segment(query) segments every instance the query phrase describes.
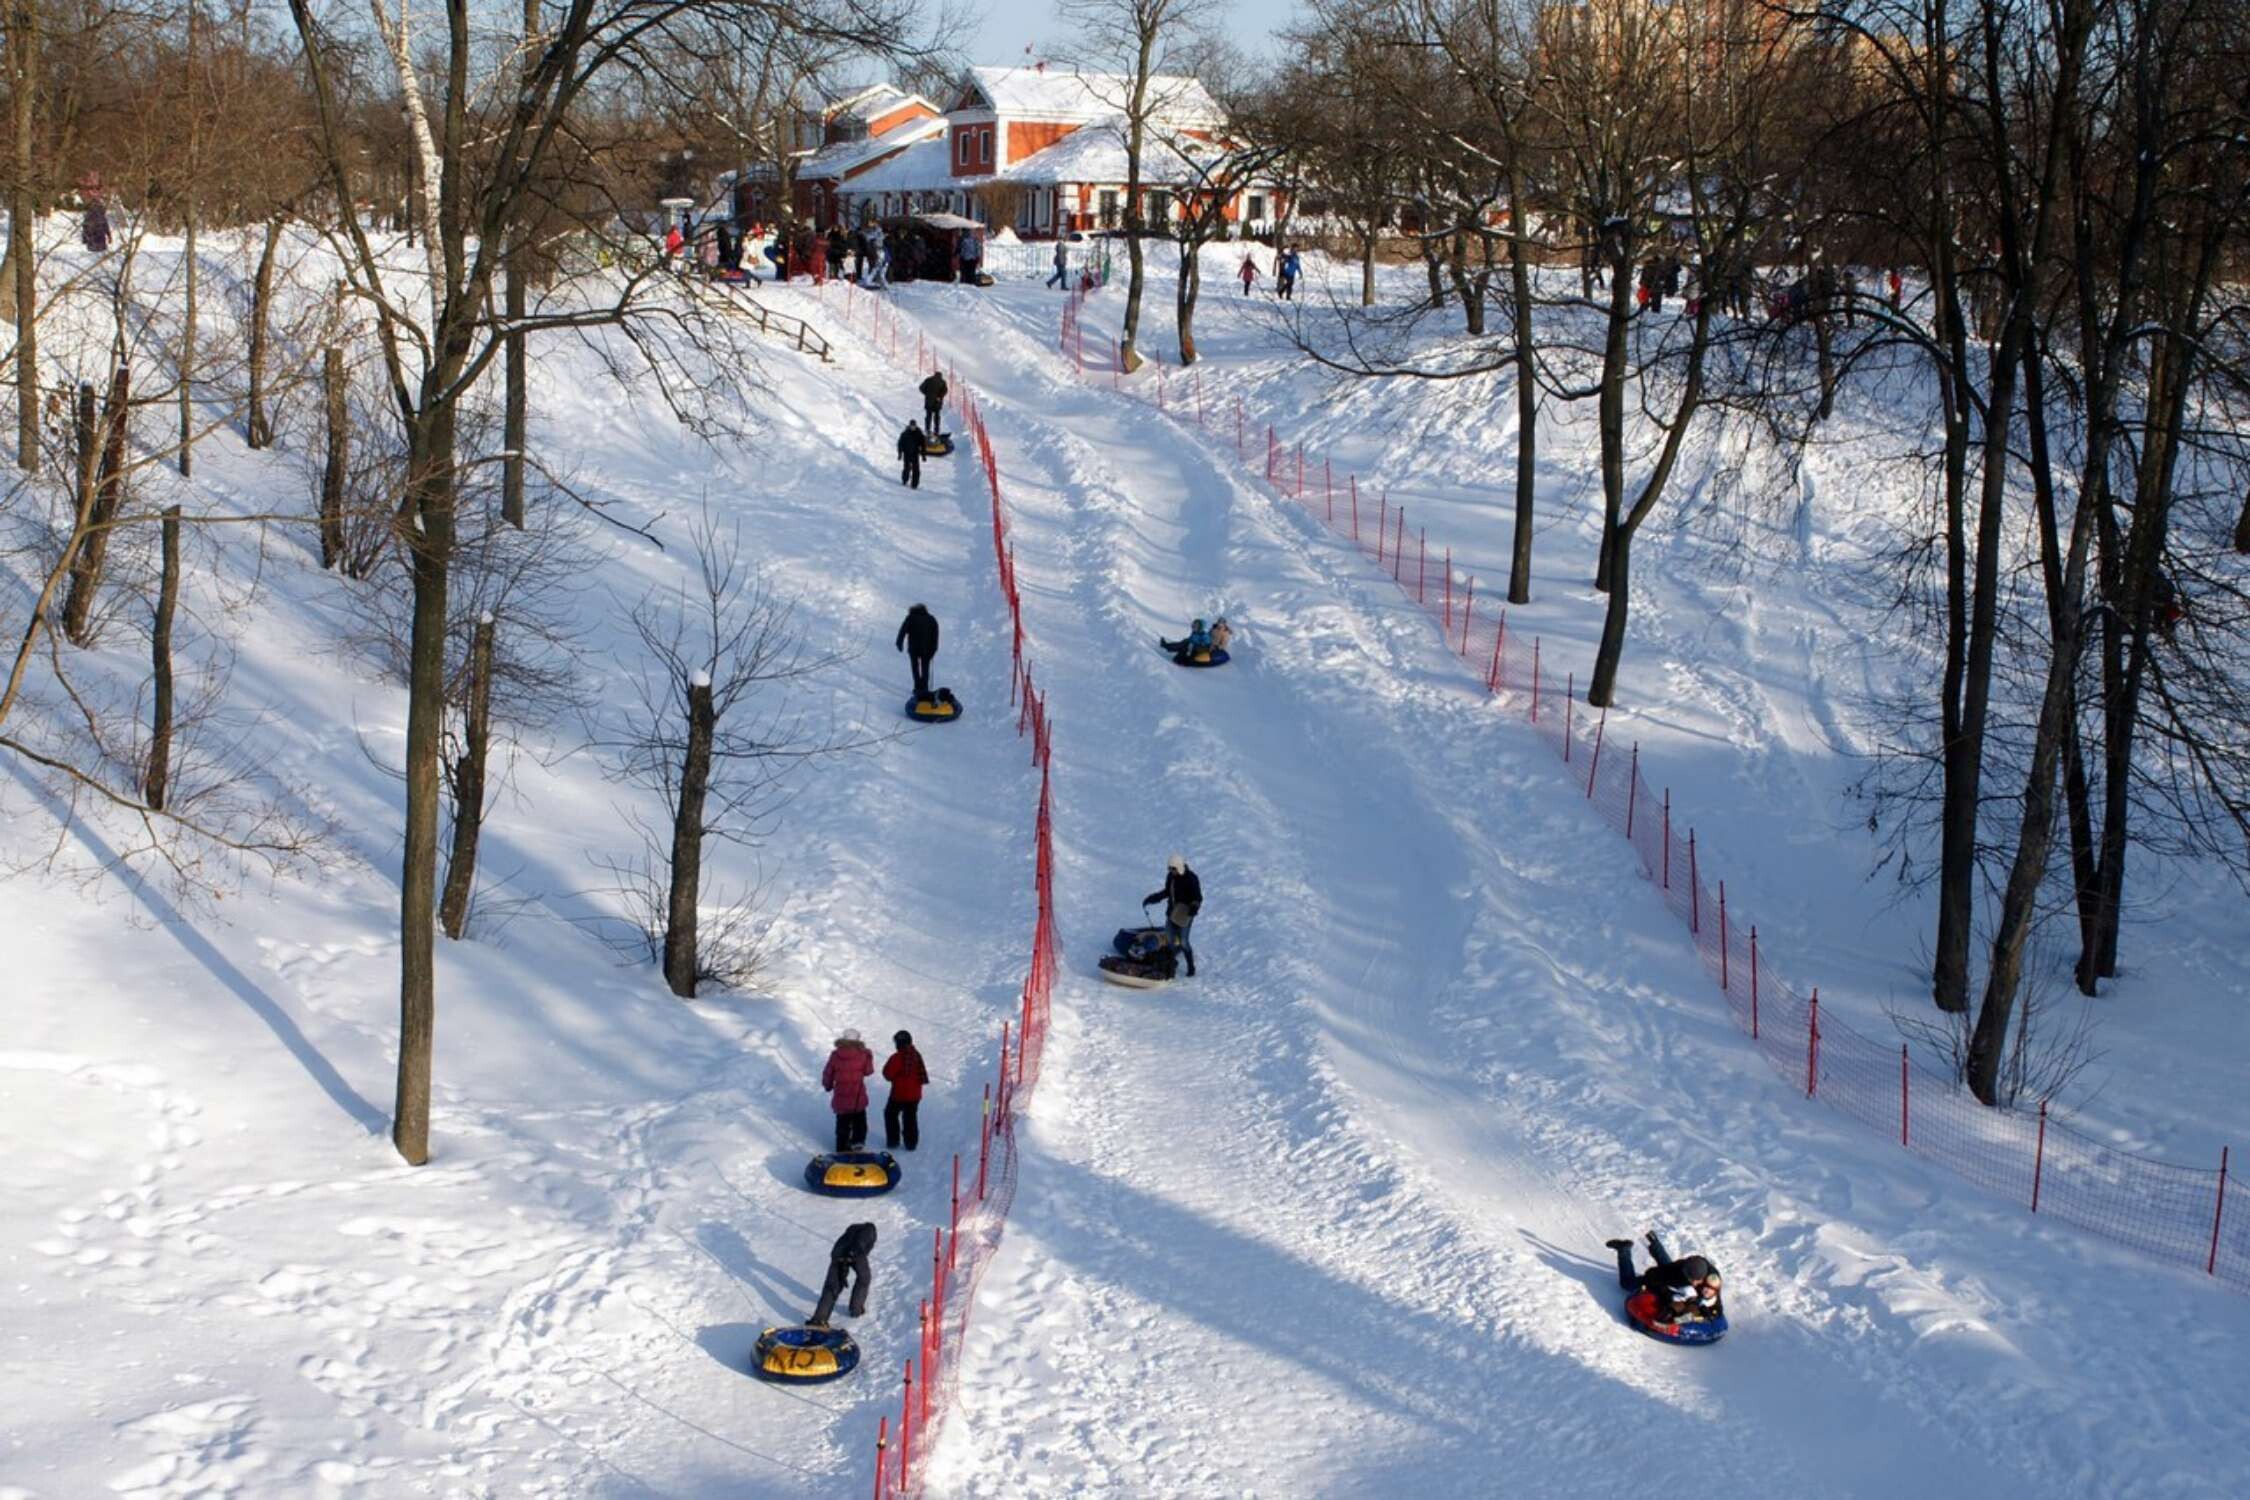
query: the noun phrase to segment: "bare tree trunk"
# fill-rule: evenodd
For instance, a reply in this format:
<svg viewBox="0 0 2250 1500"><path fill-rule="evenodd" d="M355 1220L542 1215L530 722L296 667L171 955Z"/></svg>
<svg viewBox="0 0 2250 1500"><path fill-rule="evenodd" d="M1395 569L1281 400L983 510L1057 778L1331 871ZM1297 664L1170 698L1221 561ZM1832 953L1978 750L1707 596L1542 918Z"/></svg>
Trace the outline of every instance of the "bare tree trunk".
<svg viewBox="0 0 2250 1500"><path fill-rule="evenodd" d="M694 997L698 975L698 921L703 818L709 783L716 720L711 683L701 679L689 688L689 735L682 765L669 866L663 969L672 993L687 999Z"/></svg>
<svg viewBox="0 0 2250 1500"><path fill-rule="evenodd" d="M162 810L166 802L174 723L174 697L172 651L172 634L180 577L180 535L182 507L175 504L164 511L161 529L162 567L152 635L153 690L150 747L143 787L144 799L149 809Z"/></svg>
<svg viewBox="0 0 2250 1500"><path fill-rule="evenodd" d="M192 450L195 430L193 404L193 375L198 357L198 325L199 263L198 253L199 205L196 194L192 190L187 196L183 262L184 292L182 337L178 374L178 405L179 427L177 466L182 477L192 476Z"/></svg>
<svg viewBox="0 0 2250 1500"><path fill-rule="evenodd" d="M91 643L92 611L99 588L112 523L122 504L126 427L129 399L129 368L119 364L102 418L99 465L83 540L72 569L63 618L64 635L75 645L83 647Z"/></svg>
<svg viewBox="0 0 2250 1500"><path fill-rule="evenodd" d="M473 635L463 751L452 766L453 836L439 912L442 928L449 939L458 940L464 936L474 887L477 856L485 799L487 757L490 734L490 705L494 650L495 621L489 611L480 618Z"/></svg>
<svg viewBox="0 0 2250 1500"><path fill-rule="evenodd" d="M1363 241L1361 259L1362 279L1361 300L1363 307L1376 305L1375 282L1375 259L1378 235L1371 231Z"/></svg>
<svg viewBox="0 0 2250 1500"><path fill-rule="evenodd" d="M1421 252L1424 260L1429 289L1429 304L1433 309L1444 307L1446 299L1445 282L1438 255L1432 242L1426 238L1421 243Z"/></svg>
<svg viewBox="0 0 2250 1500"><path fill-rule="evenodd" d="M37 471L40 445L37 322L36 255L33 233L36 212L34 131L40 43L40 0L15 0L9 9L6 47L12 108L12 181L9 199L10 221L7 258L11 265L16 341L14 353L18 403L17 463L26 472Z"/></svg>
<svg viewBox="0 0 2250 1500"><path fill-rule="evenodd" d="M443 800L440 769L446 673L447 599L454 526L456 412L452 402L440 399L412 425L408 507L402 519L413 579L405 769L406 803L401 885L401 1028L392 1140L405 1161L416 1166L428 1161L430 1092L434 1044L434 926L439 812Z"/></svg>
<svg viewBox="0 0 2250 1500"><path fill-rule="evenodd" d="M1180 361L1183 368L1194 364L1199 357L1194 335L1194 321L1200 294L1200 254L1201 244L1183 244L1181 266L1176 288L1176 318L1178 333Z"/></svg>
<svg viewBox="0 0 2250 1500"><path fill-rule="evenodd" d="M345 491L349 465L350 433L344 353L340 346L331 345L323 351L323 382L326 423L326 449L319 505L319 526L323 569L341 566L346 562L343 515Z"/></svg>
<svg viewBox="0 0 2250 1500"><path fill-rule="evenodd" d="M246 445L255 450L271 445L274 436L265 405L265 394L273 281L277 249L286 219L278 213L266 223L262 250L255 276L249 335Z"/></svg>
<svg viewBox="0 0 2250 1500"><path fill-rule="evenodd" d="M1513 604L1529 604L1533 552L1537 446L1537 397L1532 295L1527 246L1528 240L1521 171L1511 150L1509 261L1510 265L1518 427L1514 517L1508 599Z"/></svg>
<svg viewBox="0 0 2250 1500"><path fill-rule="evenodd" d="M525 336L519 330L527 314L527 255L525 241L531 226L520 224L513 226L504 271L504 313L511 330L504 341L504 398L501 514L504 521L520 529L525 523L525 493L528 392ZM528 76L536 62L532 42L539 29L539 0L525 0L523 16L523 70Z"/></svg>
<svg viewBox="0 0 2250 1500"><path fill-rule="evenodd" d="M1604 354L1597 404L1597 426L1604 515L1594 587L1606 593L1614 588L1612 551L1623 509L1624 473L1624 387L1628 370L1627 332L1632 313L1631 260L1629 255L1612 260Z"/></svg>

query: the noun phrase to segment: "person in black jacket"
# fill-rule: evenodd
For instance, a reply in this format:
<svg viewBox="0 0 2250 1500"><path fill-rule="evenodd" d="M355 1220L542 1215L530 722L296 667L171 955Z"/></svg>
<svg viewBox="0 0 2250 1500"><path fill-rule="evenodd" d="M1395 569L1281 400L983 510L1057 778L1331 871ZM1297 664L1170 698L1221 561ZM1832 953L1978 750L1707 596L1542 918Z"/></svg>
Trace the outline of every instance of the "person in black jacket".
<svg viewBox="0 0 2250 1500"><path fill-rule="evenodd" d="M1654 1322L1671 1323L1683 1318L1709 1318L1723 1315L1720 1272L1707 1258L1695 1254L1676 1260L1670 1259L1653 1230L1645 1236L1654 1263L1646 1273L1635 1273L1632 1241L1614 1238L1605 1243L1616 1253L1621 1288L1629 1293L1647 1291L1655 1297Z"/></svg>
<svg viewBox="0 0 2250 1500"><path fill-rule="evenodd" d="M1161 900L1166 904L1166 932L1186 960L1188 977L1196 975L1196 960L1189 940L1190 930L1201 905L1202 893L1199 880L1182 855L1174 853L1169 859L1167 876L1163 888L1144 899L1143 907Z"/></svg>
<svg viewBox="0 0 2250 1500"><path fill-rule="evenodd" d="M918 490L923 456L927 448L922 428L911 420L897 439L897 451L902 463L902 484Z"/></svg>
<svg viewBox="0 0 2250 1500"><path fill-rule="evenodd" d="M924 424L927 432L933 436L941 431L942 408L949 391L949 387L941 372L935 370L917 387L924 398L925 417Z"/></svg>
<svg viewBox="0 0 2250 1500"><path fill-rule="evenodd" d="M817 1305L808 1322L810 1326L827 1328L848 1276L852 1283L852 1296L846 1312L849 1317L865 1316L872 1278L869 1256L877 1241L877 1228L873 1223L863 1222L850 1225L833 1245L828 1269Z"/></svg>
<svg viewBox="0 0 2250 1500"><path fill-rule="evenodd" d="M894 648L908 652L914 680L914 691L917 701L926 700L931 696L929 673L931 662L939 646L940 630L939 622L923 603L915 603L910 608L896 633Z"/></svg>

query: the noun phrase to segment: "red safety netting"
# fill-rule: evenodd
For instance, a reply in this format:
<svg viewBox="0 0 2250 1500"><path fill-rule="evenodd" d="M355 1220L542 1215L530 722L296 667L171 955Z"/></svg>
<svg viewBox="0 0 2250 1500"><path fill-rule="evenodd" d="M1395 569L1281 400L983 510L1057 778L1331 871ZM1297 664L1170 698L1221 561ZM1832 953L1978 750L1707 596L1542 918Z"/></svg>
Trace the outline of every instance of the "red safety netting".
<svg viewBox="0 0 2250 1500"><path fill-rule="evenodd" d="M1753 924L1733 909L1694 828L1678 819L1668 790L1650 788L1637 743L1608 744L1605 713L1578 700L1575 673L1548 661L1541 639L1510 635L1504 607L1449 548L1434 549L1384 493L1363 494L1356 477L1267 427L1254 433L1241 398L1225 403L1207 398L1200 370L1168 372L1159 360L1130 377L1122 374L1116 341L1082 326L1083 288L1065 305L1059 347L1082 374L1094 373L1206 432L1233 437L1238 458L1280 496L1298 504L1387 574L1491 693L1518 709L1567 766L1572 789L1634 846L1646 876L1687 929L1701 959L1756 1048L1793 1085L1990 1191L2175 1264L2192 1267L2237 1290L2250 1291L2250 1203L2228 1208L2229 1151L2212 1168L2187 1167L2119 1150L2048 1115L1983 1107L1949 1074L1919 1064L1906 1045L1879 1041L1820 1011L1817 987L1806 992L1779 978Z"/></svg>
<svg viewBox="0 0 2250 1500"><path fill-rule="evenodd" d="M958 1384L958 1364L974 1309L977 1287L998 1249L1019 1176L1015 1128L1018 1110L1038 1081L1058 956L1052 889L1051 721L1027 659L1022 607L997 460L974 393L949 369L948 378L989 490L991 535L997 575L1011 629L1011 702L1040 780L1034 823L1034 925L1018 1014L1001 1029L995 1073L985 1090L973 1179L964 1183L964 1156L954 1155L948 1223L933 1230L930 1284L920 1308L920 1348L904 1364L899 1415L882 1419L878 1429L874 1489L877 1500L920 1495L933 1437L951 1408ZM902 321L892 305L845 282L829 283L847 320L866 332L877 348L901 366ZM933 354L917 328L912 369L918 373L935 367Z"/></svg>

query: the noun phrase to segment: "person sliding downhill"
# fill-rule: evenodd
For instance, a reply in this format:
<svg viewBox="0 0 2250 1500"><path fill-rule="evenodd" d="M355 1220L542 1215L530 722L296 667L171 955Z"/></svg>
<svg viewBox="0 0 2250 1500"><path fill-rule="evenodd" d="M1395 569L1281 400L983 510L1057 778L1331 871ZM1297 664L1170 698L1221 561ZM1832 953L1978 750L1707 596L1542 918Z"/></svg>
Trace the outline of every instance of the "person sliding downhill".
<svg viewBox="0 0 2250 1500"><path fill-rule="evenodd" d="M1199 879L1180 854L1173 854L1168 860L1168 872L1163 888L1144 899L1143 907L1161 900L1166 904L1166 933L1186 960L1188 977L1195 977L1196 961L1189 939L1193 922L1200 909L1202 893Z"/></svg>
<svg viewBox="0 0 2250 1500"><path fill-rule="evenodd" d="M1202 617L1192 621L1191 629L1187 636L1178 640L1159 639L1160 648L1174 654L1176 660L1183 664L1192 659L1206 659L1214 649L1224 649L1225 643L1218 631L1225 628L1224 620L1220 620L1218 629L1207 628Z"/></svg>
<svg viewBox="0 0 2250 1500"><path fill-rule="evenodd" d="M1616 1254L1621 1288L1630 1294L1628 1314L1636 1313L1634 1305L1645 1295L1649 1300L1637 1314L1641 1320L1660 1325L1691 1319L1709 1319L1723 1316L1720 1272L1706 1257L1693 1254L1675 1261L1668 1256L1654 1231L1644 1236L1654 1262L1646 1273L1635 1273L1632 1241L1614 1238L1605 1242Z"/></svg>

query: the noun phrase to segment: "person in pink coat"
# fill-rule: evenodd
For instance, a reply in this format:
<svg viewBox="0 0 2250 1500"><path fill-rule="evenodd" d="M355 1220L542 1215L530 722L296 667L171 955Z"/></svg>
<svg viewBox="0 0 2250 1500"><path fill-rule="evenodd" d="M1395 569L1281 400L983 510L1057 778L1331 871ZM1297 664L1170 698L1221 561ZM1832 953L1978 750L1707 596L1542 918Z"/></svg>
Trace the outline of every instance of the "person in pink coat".
<svg viewBox="0 0 2250 1500"><path fill-rule="evenodd" d="M855 1029L846 1029L838 1038L821 1075L821 1086L830 1092L835 1119L836 1152L859 1151L865 1144L868 1128L867 1114L869 1102L867 1080L876 1068L872 1053Z"/></svg>

